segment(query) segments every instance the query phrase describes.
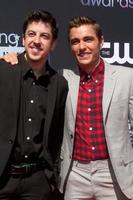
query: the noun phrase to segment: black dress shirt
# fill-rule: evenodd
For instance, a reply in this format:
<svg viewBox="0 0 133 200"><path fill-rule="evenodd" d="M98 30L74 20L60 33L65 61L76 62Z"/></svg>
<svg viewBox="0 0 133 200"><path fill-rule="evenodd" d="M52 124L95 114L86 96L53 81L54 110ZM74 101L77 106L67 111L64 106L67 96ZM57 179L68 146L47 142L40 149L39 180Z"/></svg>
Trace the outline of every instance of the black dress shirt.
<svg viewBox="0 0 133 200"><path fill-rule="evenodd" d="M48 90L48 86L50 83L49 67L47 62L47 64L45 67L46 71L37 79L32 70L30 66L25 67L22 72L21 85L20 109L19 114L19 121L18 134L16 138L16 142L14 146L12 161L13 164L19 164L24 162L29 163L38 162L42 160L43 160L43 150L44 152L43 143L43 132L45 124L45 120L47 109L47 102Z"/></svg>

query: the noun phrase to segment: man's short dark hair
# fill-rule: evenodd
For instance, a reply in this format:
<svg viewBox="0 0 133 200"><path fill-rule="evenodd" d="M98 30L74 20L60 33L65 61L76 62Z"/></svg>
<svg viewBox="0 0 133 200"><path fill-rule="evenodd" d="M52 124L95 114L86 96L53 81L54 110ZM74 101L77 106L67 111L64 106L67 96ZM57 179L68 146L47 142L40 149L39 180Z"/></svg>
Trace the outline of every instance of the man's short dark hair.
<svg viewBox="0 0 133 200"><path fill-rule="evenodd" d="M93 19L87 16L77 16L75 17L69 21L68 34L68 40L69 38L69 34L71 29L73 28L77 28L83 25L92 25L94 28L96 34L99 40L101 40L103 34L102 33L102 29L100 25Z"/></svg>
<svg viewBox="0 0 133 200"><path fill-rule="evenodd" d="M29 24L31 24L33 22L37 22L42 21L42 22L50 24L52 31L53 39L57 39L58 35L58 29L57 24L55 19L50 12L48 12L43 10L40 10L36 11L32 11L26 18L23 24L23 33L25 36L25 33Z"/></svg>

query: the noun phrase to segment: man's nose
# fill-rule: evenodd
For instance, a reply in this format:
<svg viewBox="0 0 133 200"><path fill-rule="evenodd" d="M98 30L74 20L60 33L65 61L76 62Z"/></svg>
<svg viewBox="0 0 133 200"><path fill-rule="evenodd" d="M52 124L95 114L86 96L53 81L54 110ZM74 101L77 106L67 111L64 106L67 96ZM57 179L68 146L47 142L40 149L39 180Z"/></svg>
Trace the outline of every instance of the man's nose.
<svg viewBox="0 0 133 200"><path fill-rule="evenodd" d="M79 45L80 50L81 49L85 49L86 48L86 44L85 43L81 41Z"/></svg>
<svg viewBox="0 0 133 200"><path fill-rule="evenodd" d="M39 42L40 44L40 38L37 34L34 39L34 42L38 44Z"/></svg>

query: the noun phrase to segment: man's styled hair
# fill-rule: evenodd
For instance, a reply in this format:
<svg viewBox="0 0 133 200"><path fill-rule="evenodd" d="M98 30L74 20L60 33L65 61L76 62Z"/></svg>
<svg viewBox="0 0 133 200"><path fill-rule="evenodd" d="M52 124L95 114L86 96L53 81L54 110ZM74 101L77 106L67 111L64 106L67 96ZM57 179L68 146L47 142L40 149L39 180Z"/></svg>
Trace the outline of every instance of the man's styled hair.
<svg viewBox="0 0 133 200"><path fill-rule="evenodd" d="M33 22L37 22L42 21L42 22L50 24L52 31L53 39L57 39L58 35L58 29L57 24L55 19L50 12L48 12L43 10L40 10L36 11L32 11L26 18L23 24L23 33L25 36L25 33L29 24L31 24Z"/></svg>
<svg viewBox="0 0 133 200"><path fill-rule="evenodd" d="M70 30L73 28L77 28L83 25L91 25L93 26L97 36L100 41L103 34L102 35L102 31L101 26L93 19L89 17L85 16L77 16L75 17L69 21L68 32L68 40L69 38Z"/></svg>

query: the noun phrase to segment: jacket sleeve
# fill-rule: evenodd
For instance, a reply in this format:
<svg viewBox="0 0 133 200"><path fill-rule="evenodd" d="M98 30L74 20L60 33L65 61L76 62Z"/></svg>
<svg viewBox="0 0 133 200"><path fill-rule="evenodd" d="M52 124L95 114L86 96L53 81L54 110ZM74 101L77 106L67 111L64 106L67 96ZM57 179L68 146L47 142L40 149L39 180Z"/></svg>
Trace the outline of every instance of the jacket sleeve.
<svg viewBox="0 0 133 200"><path fill-rule="evenodd" d="M54 169L55 181L57 185L58 183L58 181L60 169L60 156L62 141L63 137L64 125L64 121L65 105L68 89L67 81L62 77L58 80L58 84L57 95L56 104L53 119L52 125L51 127L55 130L51 130L52 134L51 135L52 137L50 141L53 141L51 142L50 143L51 154L52 156Z"/></svg>

